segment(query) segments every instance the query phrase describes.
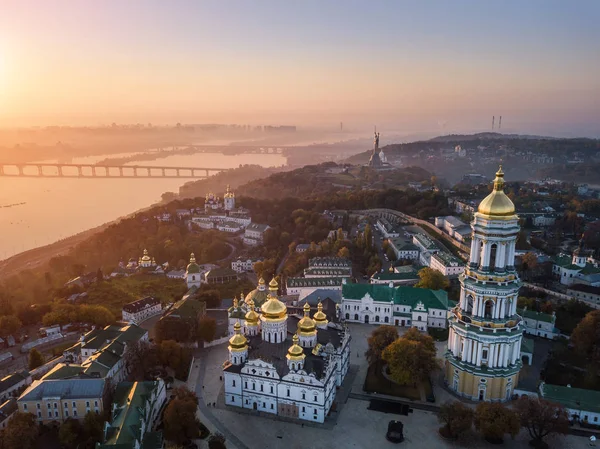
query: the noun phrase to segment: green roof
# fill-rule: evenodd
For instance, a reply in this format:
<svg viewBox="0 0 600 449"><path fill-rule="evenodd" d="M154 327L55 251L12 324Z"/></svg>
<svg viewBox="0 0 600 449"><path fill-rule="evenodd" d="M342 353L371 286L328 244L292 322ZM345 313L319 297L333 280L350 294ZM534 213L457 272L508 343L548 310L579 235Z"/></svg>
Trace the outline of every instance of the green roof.
<svg viewBox="0 0 600 449"><path fill-rule="evenodd" d="M519 309L517 313L525 318L528 318L534 320L541 321L549 323L554 323L555 319L555 316L548 314L525 309Z"/></svg>
<svg viewBox="0 0 600 449"><path fill-rule="evenodd" d="M521 347L521 351L522 353L526 353L533 354L534 348L534 340L523 337L522 340Z"/></svg>
<svg viewBox="0 0 600 449"><path fill-rule="evenodd" d="M404 280L412 280L410 279L418 280L419 278L416 272L404 272L400 273L385 271L383 272L378 272L373 275L372 278L373 279L385 281Z"/></svg>
<svg viewBox="0 0 600 449"><path fill-rule="evenodd" d="M440 290L433 290L402 286L390 288L388 285L366 284L346 284L342 286L342 295L344 299L349 299L360 300L368 293L375 301L382 302L392 302L398 305L407 305L413 308L421 301L427 311L431 308L438 309L447 309L448 305L447 292Z"/></svg>
<svg viewBox="0 0 600 449"><path fill-rule="evenodd" d="M337 277L329 277L327 278L288 278L286 282L287 288L294 287L317 287L315 288L326 286L337 286L342 285L342 281L347 278Z"/></svg>
<svg viewBox="0 0 600 449"><path fill-rule="evenodd" d="M59 363L46 374L41 378L42 380L51 379L66 379L79 376L83 372L83 368L81 365L73 364L69 364Z"/></svg>
<svg viewBox="0 0 600 449"><path fill-rule="evenodd" d="M597 413L600 413L600 391L559 386L542 383L540 390L542 395L547 401L558 403L569 409L579 410Z"/></svg>
<svg viewBox="0 0 600 449"><path fill-rule="evenodd" d="M200 266L196 263L192 263L188 264L186 271L189 274L195 274L200 272Z"/></svg>
<svg viewBox="0 0 600 449"><path fill-rule="evenodd" d="M141 443L143 441L142 447L146 448L163 447L159 445L147 445L145 440L149 437L148 443L153 442L155 443L163 441L161 435L155 435L155 433L142 435L140 422L145 420L150 428L152 423L147 422L150 418L146 414L147 404L151 399L153 390L158 388L158 382L123 382L118 385L114 395L114 410L112 414L111 421L108 425L106 441L100 448L132 448L136 447L135 442Z"/></svg>
<svg viewBox="0 0 600 449"><path fill-rule="evenodd" d="M179 301L175 303L165 316L178 317L184 319L195 319L199 314L203 312L206 303L194 299L191 295L189 296L185 296Z"/></svg>
<svg viewBox="0 0 600 449"><path fill-rule="evenodd" d="M561 255L554 258L554 263L562 267L566 267L570 265L571 265L572 259L571 257L565 255Z"/></svg>
<svg viewBox="0 0 600 449"><path fill-rule="evenodd" d="M589 274L593 274L600 273L600 268L598 268L593 265L588 263L586 266L581 269L581 274L585 274L583 275Z"/></svg>

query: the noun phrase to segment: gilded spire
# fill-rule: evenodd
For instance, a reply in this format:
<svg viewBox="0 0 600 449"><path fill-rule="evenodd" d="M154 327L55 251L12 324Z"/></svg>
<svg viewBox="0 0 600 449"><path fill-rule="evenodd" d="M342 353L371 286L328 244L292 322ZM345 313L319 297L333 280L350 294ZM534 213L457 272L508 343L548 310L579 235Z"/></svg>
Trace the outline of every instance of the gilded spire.
<svg viewBox="0 0 600 449"><path fill-rule="evenodd" d="M238 320L234 325L234 334L229 340L229 349L232 351L244 351L247 347L247 340L244 335L241 334L241 326Z"/></svg>
<svg viewBox="0 0 600 449"><path fill-rule="evenodd" d="M190 263L196 263L196 261L194 253L192 252L190 256Z"/></svg>
<svg viewBox="0 0 600 449"><path fill-rule="evenodd" d="M294 334L293 338L293 342L292 346L288 349L288 353L286 356L287 359L293 361L300 361L304 360L305 356L303 348L299 346L299 338L297 334Z"/></svg>
<svg viewBox="0 0 600 449"><path fill-rule="evenodd" d="M275 293L276 294L278 290L278 283L275 276L274 276L270 282L269 285L269 289L270 291Z"/></svg>
<svg viewBox="0 0 600 449"><path fill-rule="evenodd" d="M317 325L318 326L323 326L327 325L328 322L327 317L323 311L323 307L321 302L319 301L317 308L318 309L316 313L314 314L313 318Z"/></svg>

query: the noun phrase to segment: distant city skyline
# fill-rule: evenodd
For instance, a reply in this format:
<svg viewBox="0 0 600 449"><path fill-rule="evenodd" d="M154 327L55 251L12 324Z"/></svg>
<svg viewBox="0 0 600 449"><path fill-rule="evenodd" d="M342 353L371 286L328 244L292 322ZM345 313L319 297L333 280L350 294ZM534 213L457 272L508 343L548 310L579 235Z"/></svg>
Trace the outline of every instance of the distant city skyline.
<svg viewBox="0 0 600 449"><path fill-rule="evenodd" d="M491 130L492 115L503 116L503 130L510 131L600 135L600 59L598 55L600 2L593 0L570 2L549 0L491 2L430 0L419 2L397 1L295 2L199 1L55 1L51 2L4 0L0 17L0 126L132 123L218 122L223 123L322 125L347 128L368 127L373 123L408 132L443 129Z"/></svg>

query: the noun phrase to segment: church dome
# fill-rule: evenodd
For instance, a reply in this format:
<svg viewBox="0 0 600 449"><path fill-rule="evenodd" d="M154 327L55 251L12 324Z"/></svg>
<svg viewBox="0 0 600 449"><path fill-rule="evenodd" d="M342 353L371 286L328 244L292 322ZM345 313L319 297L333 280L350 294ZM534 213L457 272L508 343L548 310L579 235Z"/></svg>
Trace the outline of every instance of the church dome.
<svg viewBox="0 0 600 449"><path fill-rule="evenodd" d="M275 277L275 275L270 282L269 285L269 290L273 293L271 294L276 295L278 290L278 283Z"/></svg>
<svg viewBox="0 0 600 449"><path fill-rule="evenodd" d="M303 360L305 357L303 348L299 344L299 338L296 333L293 337L293 342L292 346L288 349L288 353L286 356L287 360L298 361Z"/></svg>
<svg viewBox="0 0 600 449"><path fill-rule="evenodd" d="M251 300L254 301L255 306L261 307L267 299L268 294L265 283L264 279L261 277L259 280L257 288L253 290L246 296L244 301L249 304Z"/></svg>
<svg viewBox="0 0 600 449"><path fill-rule="evenodd" d="M140 262L151 262L151 259L148 253L147 249L144 249L143 251L143 255L140 260L142 261Z"/></svg>
<svg viewBox="0 0 600 449"><path fill-rule="evenodd" d="M269 293L267 301L261 306L261 310L263 315L263 318L268 321L271 320L278 320L286 317L287 311L286 305L282 302L275 296Z"/></svg>
<svg viewBox="0 0 600 449"><path fill-rule="evenodd" d="M245 350L247 346L247 340L245 336L241 334L241 326L238 320L234 326L234 334L229 340L229 344L230 350L239 350L237 351Z"/></svg>
<svg viewBox="0 0 600 449"><path fill-rule="evenodd" d="M304 306L304 316L298 323L298 333L303 336L313 336L316 332L316 324L314 320L310 318L310 306L307 301Z"/></svg>
<svg viewBox="0 0 600 449"><path fill-rule="evenodd" d="M318 305L318 311L314 314L313 318L317 326L322 325L326 325L328 322L327 317L323 311L323 307L321 302L319 302Z"/></svg>
<svg viewBox="0 0 600 449"><path fill-rule="evenodd" d="M187 270L186 268L187 273L198 273L200 272L200 268L196 261L194 253L191 253L190 258L190 262L187 266Z"/></svg>
<svg viewBox="0 0 600 449"><path fill-rule="evenodd" d="M254 309L255 309L255 304L254 302L251 298L248 304L249 309L248 311L245 315L245 319L248 325L256 325L258 324L259 316Z"/></svg>
<svg viewBox="0 0 600 449"><path fill-rule="evenodd" d="M508 196L504 192L504 174L501 165L495 177L493 191L481 202L478 208L478 213L492 217L505 217L515 215L515 206Z"/></svg>
<svg viewBox="0 0 600 449"><path fill-rule="evenodd" d="M235 196L233 192L231 191L230 186L231 185L227 185L227 189L225 194L224 197L225 198L234 198Z"/></svg>
<svg viewBox="0 0 600 449"><path fill-rule="evenodd" d="M229 314L229 318L245 319L245 315L244 311L239 305L239 303L237 297L234 297L233 304L233 306L228 309Z"/></svg>

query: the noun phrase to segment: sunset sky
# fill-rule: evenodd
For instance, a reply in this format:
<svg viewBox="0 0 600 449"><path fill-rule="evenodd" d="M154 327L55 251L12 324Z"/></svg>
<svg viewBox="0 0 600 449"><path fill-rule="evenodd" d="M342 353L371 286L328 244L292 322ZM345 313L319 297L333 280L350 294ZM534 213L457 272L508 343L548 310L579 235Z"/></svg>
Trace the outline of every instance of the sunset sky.
<svg viewBox="0 0 600 449"><path fill-rule="evenodd" d="M95 124L118 122L259 122L316 123L323 121L369 122L375 119L434 124L444 120L477 127L479 122L501 114L516 123L559 123L564 129L600 124L600 0L525 0L483 1L451 0L335 1L313 0L290 1L76 0L3 0L0 15L0 125Z"/></svg>

